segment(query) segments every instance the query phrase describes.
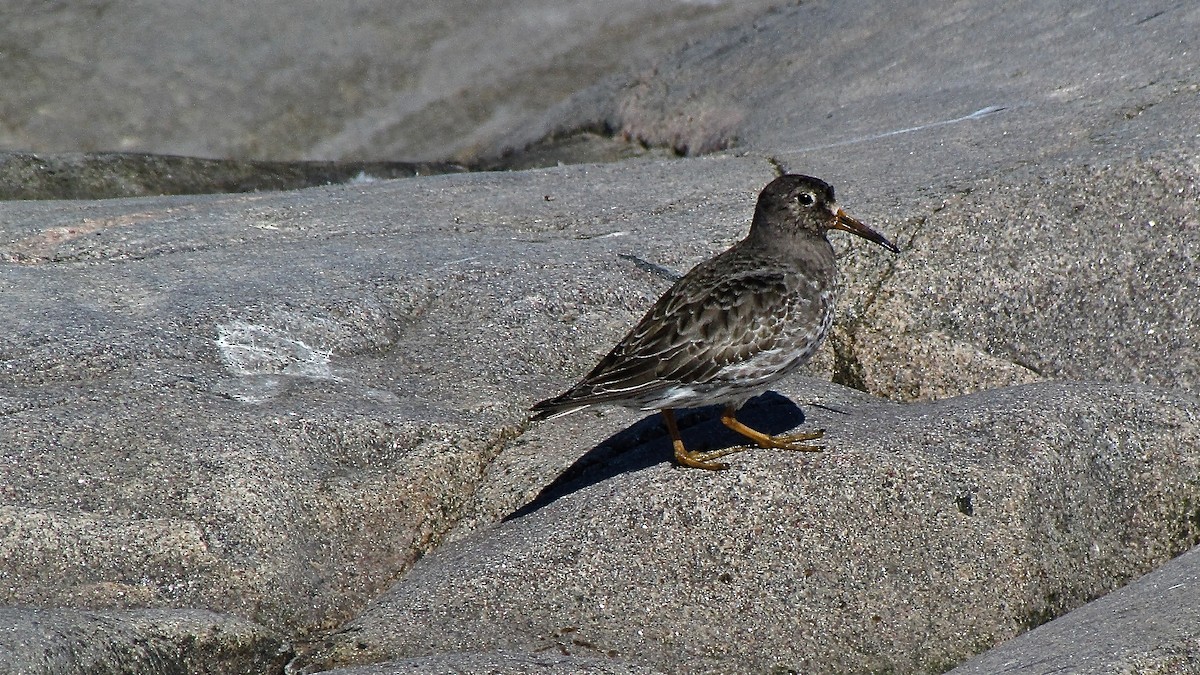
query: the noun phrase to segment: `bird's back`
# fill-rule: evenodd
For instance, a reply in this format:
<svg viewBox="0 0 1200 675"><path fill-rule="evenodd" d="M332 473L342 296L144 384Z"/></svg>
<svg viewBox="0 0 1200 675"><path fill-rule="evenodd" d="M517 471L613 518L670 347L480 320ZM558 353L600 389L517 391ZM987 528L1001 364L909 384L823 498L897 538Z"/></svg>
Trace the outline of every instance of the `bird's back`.
<svg viewBox="0 0 1200 675"><path fill-rule="evenodd" d="M835 276L833 250L822 236L817 246L806 246L801 257L788 247L766 246L750 238L692 269L652 306L637 324L583 380L562 395L534 405L535 420L551 417L601 402L645 409L698 406L747 399L809 359L827 332L832 318Z"/></svg>

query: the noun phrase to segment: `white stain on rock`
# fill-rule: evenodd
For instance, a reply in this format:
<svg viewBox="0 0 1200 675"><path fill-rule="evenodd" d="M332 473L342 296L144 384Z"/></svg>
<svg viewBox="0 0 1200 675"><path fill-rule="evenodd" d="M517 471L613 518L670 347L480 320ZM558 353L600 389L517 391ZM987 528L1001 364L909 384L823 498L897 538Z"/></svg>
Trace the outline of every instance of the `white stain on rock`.
<svg viewBox="0 0 1200 675"><path fill-rule="evenodd" d="M330 352L317 349L298 339L290 337L279 329L238 320L217 326L218 335L216 345L223 361L230 372L238 376L257 375L281 375L325 379L335 379L330 364Z"/></svg>

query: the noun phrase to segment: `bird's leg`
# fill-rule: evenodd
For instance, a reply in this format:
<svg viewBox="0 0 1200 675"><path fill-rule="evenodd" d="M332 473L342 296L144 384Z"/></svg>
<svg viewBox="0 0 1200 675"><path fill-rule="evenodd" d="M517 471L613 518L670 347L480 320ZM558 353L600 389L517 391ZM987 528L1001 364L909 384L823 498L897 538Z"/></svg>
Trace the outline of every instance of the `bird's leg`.
<svg viewBox="0 0 1200 675"><path fill-rule="evenodd" d="M823 438L824 430L819 429L809 432L801 432L790 434L783 434L771 437L770 438L786 443L802 443L807 441L816 440ZM819 450L824 448L817 448Z"/></svg>
<svg viewBox="0 0 1200 675"><path fill-rule="evenodd" d="M700 453L686 450L677 425L673 409L662 409L661 411L664 421L672 440L675 458L679 464L690 467L711 470L723 470L728 468L727 464L709 461L710 460L723 455L710 452Z"/></svg>
<svg viewBox="0 0 1200 675"><path fill-rule="evenodd" d="M818 452L824 450L822 446L805 444L806 442L822 438L825 431L821 430L776 436L767 435L747 426L735 418L736 409L728 405L723 412L721 418L722 423L730 429L752 440L761 447L768 448L808 452ZM712 459L706 457L702 459Z"/></svg>

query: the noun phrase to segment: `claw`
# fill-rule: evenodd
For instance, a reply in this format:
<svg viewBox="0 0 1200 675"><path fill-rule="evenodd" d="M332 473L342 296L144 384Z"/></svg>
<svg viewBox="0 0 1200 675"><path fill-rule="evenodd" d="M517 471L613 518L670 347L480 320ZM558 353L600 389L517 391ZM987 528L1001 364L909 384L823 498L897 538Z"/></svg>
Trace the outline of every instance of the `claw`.
<svg viewBox="0 0 1200 675"><path fill-rule="evenodd" d="M823 450L824 446L810 445L805 442L822 438L824 434L824 430L816 430L809 432L800 432L792 434L773 436L761 432L747 426L735 418L736 409L728 406L724 411L721 418L722 423L732 430L754 441L759 447L807 452L818 452Z"/></svg>
<svg viewBox="0 0 1200 675"><path fill-rule="evenodd" d="M708 461L710 453L704 453L681 451L680 448L676 448L675 456L677 461L682 465L694 468L710 470L725 470L729 468L728 463Z"/></svg>
<svg viewBox="0 0 1200 675"><path fill-rule="evenodd" d="M788 444L821 439L824 435L824 429L807 432L802 432L791 434L781 435L770 437L776 440Z"/></svg>
<svg viewBox="0 0 1200 675"><path fill-rule="evenodd" d="M710 470L723 470L728 469L728 464L709 461L722 455L711 453L700 453L686 450L679 432L673 410L669 409L663 409L662 414L669 433L671 435L675 458L679 464L689 467Z"/></svg>
<svg viewBox="0 0 1200 675"><path fill-rule="evenodd" d="M805 452L819 452L825 450L824 446L811 445L806 442L823 438L824 430L819 430L774 436L760 432L745 425L736 419L734 409L727 408L720 419L727 427L752 440L761 448L765 448ZM673 409L662 409L665 424L671 436L675 458L680 465L707 470L724 470L729 468L728 464L712 460L754 448L747 446L736 446L703 452L689 451L684 446L674 414Z"/></svg>

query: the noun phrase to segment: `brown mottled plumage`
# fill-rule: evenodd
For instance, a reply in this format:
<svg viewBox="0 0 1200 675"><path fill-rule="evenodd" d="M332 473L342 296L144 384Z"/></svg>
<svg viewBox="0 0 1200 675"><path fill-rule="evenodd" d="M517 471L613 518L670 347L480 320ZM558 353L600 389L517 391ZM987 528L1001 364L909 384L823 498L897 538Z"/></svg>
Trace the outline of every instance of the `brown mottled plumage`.
<svg viewBox="0 0 1200 675"><path fill-rule="evenodd" d="M813 176L783 175L766 186L760 194L748 236L723 253L696 266L666 291L631 331L579 383L561 395L533 405L534 419L548 419L597 404L612 404L646 410L661 410L673 441L676 458L682 465L717 470L727 466L711 460L746 448L730 448L700 453L685 450L673 414L673 409L725 404L722 422L764 447L806 451L821 449L804 443L821 437L822 431L772 437L745 426L735 418L736 409L808 360L828 333L832 322L836 287L835 254L825 235L829 229L843 229L898 252L881 234L845 214L836 204L832 187Z"/></svg>

